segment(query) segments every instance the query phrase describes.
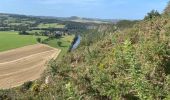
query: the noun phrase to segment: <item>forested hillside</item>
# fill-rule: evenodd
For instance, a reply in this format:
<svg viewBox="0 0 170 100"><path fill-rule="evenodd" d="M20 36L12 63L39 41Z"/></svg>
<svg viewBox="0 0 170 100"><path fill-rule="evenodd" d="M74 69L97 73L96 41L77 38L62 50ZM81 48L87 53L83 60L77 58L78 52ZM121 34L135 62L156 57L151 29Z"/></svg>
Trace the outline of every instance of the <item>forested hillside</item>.
<svg viewBox="0 0 170 100"><path fill-rule="evenodd" d="M5 90L0 92L1 98L5 98L12 99L10 98L21 99L27 98L30 100L34 99L47 100L114 100L170 100L170 17L169 13L159 14L155 14L155 12L150 12L145 18L145 19L138 22L130 28L118 29L111 25L101 25L97 28L93 30L84 31L85 34L81 34L82 38L81 43L78 49L64 56L61 61L56 60L52 60L49 64L49 68L42 79L33 83L29 82L25 84L21 87L15 89ZM47 76L50 78L48 84L45 81Z"/></svg>

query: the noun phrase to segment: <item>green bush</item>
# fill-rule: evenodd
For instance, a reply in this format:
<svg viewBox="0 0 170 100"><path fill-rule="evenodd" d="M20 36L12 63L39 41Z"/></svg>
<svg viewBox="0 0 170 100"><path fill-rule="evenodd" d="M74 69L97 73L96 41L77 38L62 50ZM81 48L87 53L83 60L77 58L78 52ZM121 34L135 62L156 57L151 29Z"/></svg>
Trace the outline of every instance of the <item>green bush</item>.
<svg viewBox="0 0 170 100"><path fill-rule="evenodd" d="M157 10L153 10L147 14L144 19L147 20L148 19L152 19L156 17L160 17L161 16Z"/></svg>
<svg viewBox="0 0 170 100"><path fill-rule="evenodd" d="M21 92L25 92L30 89L33 83L32 81L27 81L29 82L25 82L21 87L20 90Z"/></svg>
<svg viewBox="0 0 170 100"><path fill-rule="evenodd" d="M41 38L37 37L39 38L36 38L37 42L41 43Z"/></svg>

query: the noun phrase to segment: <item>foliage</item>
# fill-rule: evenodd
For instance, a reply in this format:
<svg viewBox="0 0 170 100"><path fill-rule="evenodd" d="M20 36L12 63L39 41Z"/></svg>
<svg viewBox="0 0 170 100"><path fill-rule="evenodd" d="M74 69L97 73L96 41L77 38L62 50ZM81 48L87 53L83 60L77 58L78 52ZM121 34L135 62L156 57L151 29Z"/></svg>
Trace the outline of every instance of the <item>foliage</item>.
<svg viewBox="0 0 170 100"><path fill-rule="evenodd" d="M164 10L164 14L168 14L169 16L170 12L170 1L169 1L167 6Z"/></svg>
<svg viewBox="0 0 170 100"><path fill-rule="evenodd" d="M33 83L32 81L27 81L29 82L26 82L22 85L20 90L23 92L25 92L30 89Z"/></svg>
<svg viewBox="0 0 170 100"><path fill-rule="evenodd" d="M40 84L36 83L34 83L31 89L31 91L35 94L39 93L40 91Z"/></svg>
<svg viewBox="0 0 170 100"><path fill-rule="evenodd" d="M147 20L148 19L152 19L156 17L160 17L161 16L157 10L153 10L147 14L144 19Z"/></svg>
<svg viewBox="0 0 170 100"><path fill-rule="evenodd" d="M167 32L163 31L167 24L167 19L162 19L158 18L156 19L152 19L149 21L143 21L136 25L132 29L128 29L122 32L127 32L125 33L114 32L114 34L110 34L105 31L105 35L99 31L91 31L87 34L83 36L86 37L82 40L81 47L77 50L67 56L59 63L55 65L53 63L53 68L56 68L57 70L52 72L57 74L53 75L56 76L54 80L62 79L62 81L68 88L69 92L64 95L63 98L75 98L88 99L111 100L113 99L118 100L123 99L132 100L130 99L139 100L144 100L148 99L151 100L155 99L159 100L168 98L169 90L169 82L168 78L169 74L167 71L170 53L169 42L169 37L164 37L167 36ZM146 33L148 30L148 26L152 22L152 27L148 33ZM62 93L63 91L59 91Z"/></svg>
<svg viewBox="0 0 170 100"><path fill-rule="evenodd" d="M19 35L28 35L30 34L25 31L21 31L20 30Z"/></svg>
<svg viewBox="0 0 170 100"><path fill-rule="evenodd" d="M60 59L63 55L64 57L64 54L66 54L70 46L73 39L74 35L65 35L67 36L63 36L58 38L48 39L50 38L43 40L45 41L41 41L44 43L48 45L56 48L61 49L61 52L59 56Z"/></svg>
<svg viewBox="0 0 170 100"><path fill-rule="evenodd" d="M37 37L39 38L36 38L37 42L41 43L41 38Z"/></svg>
<svg viewBox="0 0 170 100"><path fill-rule="evenodd" d="M120 20L120 21L116 23L116 25L117 27L122 29L127 28L134 27L132 26L138 22L138 20Z"/></svg>

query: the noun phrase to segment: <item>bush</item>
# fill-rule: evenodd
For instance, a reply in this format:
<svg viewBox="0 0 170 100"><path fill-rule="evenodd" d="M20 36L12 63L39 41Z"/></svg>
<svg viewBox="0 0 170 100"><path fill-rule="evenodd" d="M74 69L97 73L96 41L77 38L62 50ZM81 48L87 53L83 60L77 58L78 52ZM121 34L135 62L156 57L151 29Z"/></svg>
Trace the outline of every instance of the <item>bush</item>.
<svg viewBox="0 0 170 100"><path fill-rule="evenodd" d="M147 14L144 19L144 20L156 18L154 17L160 17L161 16L157 10L153 10Z"/></svg>
<svg viewBox="0 0 170 100"><path fill-rule="evenodd" d="M41 43L41 38L37 37L39 38L36 38L37 42Z"/></svg>
<svg viewBox="0 0 170 100"><path fill-rule="evenodd" d="M170 1L169 1L167 6L164 10L164 13L170 15Z"/></svg>
<svg viewBox="0 0 170 100"><path fill-rule="evenodd" d="M29 33L25 31L21 31L20 30L19 35L29 35Z"/></svg>
<svg viewBox="0 0 170 100"><path fill-rule="evenodd" d="M32 81L27 81L29 82L25 82L21 87L20 90L21 92L25 92L30 89L33 83Z"/></svg>
<svg viewBox="0 0 170 100"><path fill-rule="evenodd" d="M40 84L36 83L34 83L31 88L31 90L36 96L40 91Z"/></svg>

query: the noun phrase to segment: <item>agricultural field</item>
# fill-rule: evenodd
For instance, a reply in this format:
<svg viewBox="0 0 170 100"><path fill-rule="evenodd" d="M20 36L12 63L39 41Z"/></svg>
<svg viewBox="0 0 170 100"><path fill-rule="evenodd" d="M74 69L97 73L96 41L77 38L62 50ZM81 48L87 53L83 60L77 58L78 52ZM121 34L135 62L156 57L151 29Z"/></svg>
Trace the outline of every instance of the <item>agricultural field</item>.
<svg viewBox="0 0 170 100"><path fill-rule="evenodd" d="M0 55L0 88L6 89L9 88L18 86L24 83L25 82L34 80L40 77L46 67L46 62L53 58L56 58L60 52L60 50L55 48L50 47L46 45L40 44L36 44L34 45L27 46L20 48L14 49L9 51L1 52Z"/></svg>
<svg viewBox="0 0 170 100"><path fill-rule="evenodd" d="M59 58L63 56L65 54L66 54L69 48L74 37L74 35L70 35L66 36L62 36L62 37L57 39L57 38L47 41L46 44L52 47L61 49L61 54L60 52Z"/></svg>
<svg viewBox="0 0 170 100"><path fill-rule="evenodd" d="M21 35L19 35L18 32L10 31L0 31L0 88L5 89L11 88L14 87L21 85L26 82L35 80L39 78L46 68L47 63L50 59L55 58L53 59L59 58L66 54L74 37L74 35L63 36L59 38L50 39L46 41L46 45L44 44L39 44L35 38L40 37L43 41L49 38L45 36Z"/></svg>
<svg viewBox="0 0 170 100"><path fill-rule="evenodd" d="M0 31L0 52L3 51L4 51L17 48L29 45L35 44L37 43L36 38L39 37L42 39L46 39L48 37L43 36L39 36L25 35L19 35L18 32L14 31L16 32L10 31Z"/></svg>
<svg viewBox="0 0 170 100"><path fill-rule="evenodd" d="M22 23L10 23L10 25L22 25Z"/></svg>
<svg viewBox="0 0 170 100"><path fill-rule="evenodd" d="M38 28L64 28L66 26L61 24L56 23L44 24L42 23L38 25Z"/></svg>

